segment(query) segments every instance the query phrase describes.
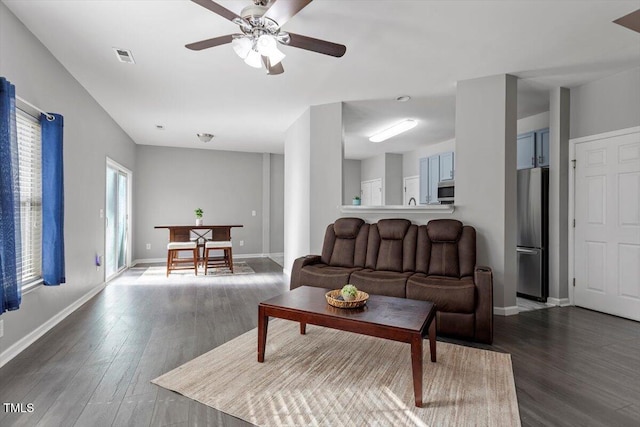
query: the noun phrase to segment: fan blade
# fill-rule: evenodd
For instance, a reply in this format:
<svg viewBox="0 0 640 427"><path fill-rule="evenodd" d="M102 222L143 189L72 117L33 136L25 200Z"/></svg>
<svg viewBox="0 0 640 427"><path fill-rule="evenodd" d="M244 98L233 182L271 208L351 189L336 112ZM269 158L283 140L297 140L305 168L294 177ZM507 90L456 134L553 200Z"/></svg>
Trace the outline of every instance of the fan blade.
<svg viewBox="0 0 640 427"><path fill-rule="evenodd" d="M281 27L290 19L311 2L313 0L279 0L281 1L274 0L272 4L264 16L273 20Z"/></svg>
<svg viewBox="0 0 640 427"><path fill-rule="evenodd" d="M188 44L185 47L189 49L197 51L217 46L229 43L231 43L233 39L233 35L227 35L200 41Z"/></svg>
<svg viewBox="0 0 640 427"><path fill-rule="evenodd" d="M266 56L262 56L262 61L267 71L268 76L269 75L278 75L283 73L284 69L281 62L277 64L273 65L270 64L270 59Z"/></svg>
<svg viewBox="0 0 640 427"><path fill-rule="evenodd" d="M346 46L326 41L288 32L290 39L288 45L299 48L336 57L342 57L346 51Z"/></svg>
<svg viewBox="0 0 640 427"><path fill-rule="evenodd" d="M231 21L237 18L243 19L240 16L233 12L216 3L211 0L190 0L193 2L221 16Z"/></svg>

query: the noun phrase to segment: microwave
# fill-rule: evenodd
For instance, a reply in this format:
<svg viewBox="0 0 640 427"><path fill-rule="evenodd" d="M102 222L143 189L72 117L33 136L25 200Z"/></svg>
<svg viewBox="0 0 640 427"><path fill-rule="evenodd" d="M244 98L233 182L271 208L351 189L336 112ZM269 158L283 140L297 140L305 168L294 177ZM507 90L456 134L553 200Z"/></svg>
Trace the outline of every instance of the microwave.
<svg viewBox="0 0 640 427"><path fill-rule="evenodd" d="M438 183L437 196L438 201L442 204L454 204L454 191L455 187L454 180L443 180Z"/></svg>

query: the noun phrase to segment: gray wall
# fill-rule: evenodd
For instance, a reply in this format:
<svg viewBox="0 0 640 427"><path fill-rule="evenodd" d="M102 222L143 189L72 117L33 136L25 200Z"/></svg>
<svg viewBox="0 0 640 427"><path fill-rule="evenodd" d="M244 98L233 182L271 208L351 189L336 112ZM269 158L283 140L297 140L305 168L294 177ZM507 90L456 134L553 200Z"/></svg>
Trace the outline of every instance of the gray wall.
<svg viewBox="0 0 640 427"><path fill-rule="evenodd" d="M402 154L392 153L386 153L385 158L385 175L384 179L385 205L403 205L403 158Z"/></svg>
<svg viewBox="0 0 640 427"><path fill-rule="evenodd" d="M383 181L383 186L385 182L385 153L367 158L361 160L361 173L359 185L362 182L381 178Z"/></svg>
<svg viewBox="0 0 640 427"><path fill-rule="evenodd" d="M168 240L168 230L154 229L155 225L186 224L195 223L194 209L203 208L205 224L243 224L243 228L232 228L233 254L262 254L262 223L263 189L262 184L263 154L148 146L139 145L137 149L137 165L134 179L135 209L134 259L166 258L166 244ZM146 243L151 243L151 250L146 249ZM252 216L252 210L256 210L256 216ZM244 246L240 246L240 240L244 240Z"/></svg>
<svg viewBox="0 0 640 427"><path fill-rule="evenodd" d="M360 181L361 173L361 160L345 159L343 161L343 193L342 201L343 205L352 205L352 198L361 194L361 185Z"/></svg>
<svg viewBox="0 0 640 427"><path fill-rule="evenodd" d="M541 129L548 128L550 125L550 115L549 110L535 115L523 118L517 121L517 134L520 134Z"/></svg>
<svg viewBox="0 0 640 427"><path fill-rule="evenodd" d="M23 296L21 309L1 315L4 322L4 337L0 338L0 354L29 334L36 331L79 299L98 288L104 282L104 270L97 271L94 262L95 255L104 253L104 222L99 217L99 211L105 207L105 194L106 160L107 156L133 171L135 180L135 144L73 77L36 38L4 5L0 2L0 74L10 80L16 87L17 95L38 107L62 114L64 119L65 237L66 273L67 283L57 287L39 287Z"/></svg>
<svg viewBox="0 0 640 427"><path fill-rule="evenodd" d="M270 154L270 169L271 173L270 178L270 228L269 232L270 238L270 244L269 253L284 253L284 155L274 154Z"/></svg>
<svg viewBox="0 0 640 427"><path fill-rule="evenodd" d="M285 260L284 271L290 272L295 258L305 255L310 254L310 221L311 161L311 137L310 133L311 115L310 109L307 109L288 129L285 136L285 210L284 215L285 231L284 235L285 241ZM316 167L322 167L319 163Z"/></svg>
<svg viewBox="0 0 640 427"><path fill-rule="evenodd" d="M605 78L590 82L570 90L570 138L577 138L640 125L640 68L635 68Z"/></svg>
<svg viewBox="0 0 640 427"><path fill-rule="evenodd" d="M494 278L494 306L505 308L509 314L517 314L516 295L516 143L517 122L516 118L517 94L517 79L506 74L458 82L456 101L456 209L453 215L464 223L472 225L477 228L477 264L492 266Z"/></svg>
<svg viewBox="0 0 640 427"><path fill-rule="evenodd" d="M317 106L312 106L301 115L286 132L285 143L285 272L289 273L295 258L312 253L320 253L326 227L338 217L341 203L342 175L342 102Z"/></svg>
<svg viewBox="0 0 640 427"><path fill-rule="evenodd" d="M341 172L342 154L342 137L343 131L342 116L342 102L311 107L310 136L311 149L310 153L311 167L312 172L311 176L310 223L310 248L313 253L321 253L326 226L334 221L338 216L338 209L341 204L341 193L337 190L342 188L342 176Z"/></svg>

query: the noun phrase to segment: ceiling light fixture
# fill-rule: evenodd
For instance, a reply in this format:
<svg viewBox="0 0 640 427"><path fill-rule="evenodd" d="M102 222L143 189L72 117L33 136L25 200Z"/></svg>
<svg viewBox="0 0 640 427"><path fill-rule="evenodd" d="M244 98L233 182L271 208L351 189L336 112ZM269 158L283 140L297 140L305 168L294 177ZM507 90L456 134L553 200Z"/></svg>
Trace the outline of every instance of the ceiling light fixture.
<svg viewBox="0 0 640 427"><path fill-rule="evenodd" d="M287 56L277 48L277 43L276 39L273 35L259 32L255 34L247 34L242 36L234 37L232 41L233 48L237 55L248 65L255 68L262 68L263 64L262 56L267 57L271 66L277 65Z"/></svg>
<svg viewBox="0 0 640 427"><path fill-rule="evenodd" d="M214 136L213 134L205 133L198 133L197 136L201 142L202 141L204 143L211 141Z"/></svg>
<svg viewBox="0 0 640 427"><path fill-rule="evenodd" d="M410 119L406 119L386 129L371 136L369 139L372 142L381 142L398 135L409 130L413 128L417 125L417 121Z"/></svg>
<svg viewBox="0 0 640 427"><path fill-rule="evenodd" d="M396 99L396 101L401 102L406 102L410 100L411 98L410 96L404 95L402 96L398 96Z"/></svg>

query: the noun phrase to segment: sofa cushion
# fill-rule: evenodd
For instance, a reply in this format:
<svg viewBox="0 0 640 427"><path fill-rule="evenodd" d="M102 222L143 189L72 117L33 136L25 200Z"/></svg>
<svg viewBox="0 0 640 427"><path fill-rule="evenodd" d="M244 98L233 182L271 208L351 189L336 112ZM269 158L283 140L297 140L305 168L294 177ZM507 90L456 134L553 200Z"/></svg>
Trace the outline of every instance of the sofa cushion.
<svg viewBox="0 0 640 427"><path fill-rule="evenodd" d="M460 221L451 219L441 219L437 220L431 220L427 225L427 233L431 242L450 242L452 243L457 242L461 234L463 225Z"/></svg>
<svg viewBox="0 0 640 427"><path fill-rule="evenodd" d="M321 263L317 264L307 265L301 269L299 284L301 286L311 286L332 289L337 289L342 288L345 284L349 283L349 279L352 272L362 269L358 267L341 267L331 266Z"/></svg>
<svg viewBox="0 0 640 427"><path fill-rule="evenodd" d="M369 232L369 224L365 224L363 220L359 218L341 218L328 226L325 233L321 258L323 263L329 265L339 267L364 267L367 241Z"/></svg>
<svg viewBox="0 0 640 427"><path fill-rule="evenodd" d="M404 273L388 271L376 271L368 269L353 272L348 282L354 285L359 289L370 294L372 294L404 298L406 297L405 291L407 279L414 273L408 272Z"/></svg>
<svg viewBox="0 0 640 427"><path fill-rule="evenodd" d="M415 271L424 274L459 278L473 275L476 262L476 233L474 228L470 226L463 226L458 220L431 220L426 226L422 225L418 228Z"/></svg>
<svg viewBox="0 0 640 427"><path fill-rule="evenodd" d="M346 239L355 239L358 235L360 228L364 223L364 220L357 218L339 218L334 222L333 227L334 232L337 238Z"/></svg>
<svg viewBox="0 0 640 427"><path fill-rule="evenodd" d="M371 225L368 240L366 262L365 267L374 270L380 270L400 272L415 271L415 251L417 232L417 225L412 225L410 221L403 219L386 219L380 221L376 224Z"/></svg>
<svg viewBox="0 0 640 427"><path fill-rule="evenodd" d="M407 298L430 301L435 303L438 311L446 312L473 313L475 309L475 286L472 277L465 277L460 279L442 276L429 276L419 273L410 277L407 282L406 293Z"/></svg>

